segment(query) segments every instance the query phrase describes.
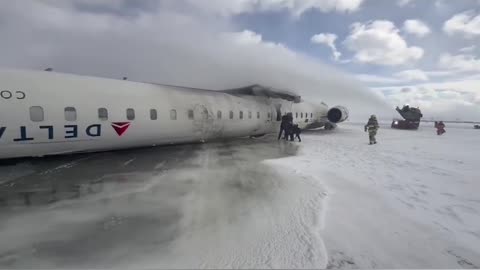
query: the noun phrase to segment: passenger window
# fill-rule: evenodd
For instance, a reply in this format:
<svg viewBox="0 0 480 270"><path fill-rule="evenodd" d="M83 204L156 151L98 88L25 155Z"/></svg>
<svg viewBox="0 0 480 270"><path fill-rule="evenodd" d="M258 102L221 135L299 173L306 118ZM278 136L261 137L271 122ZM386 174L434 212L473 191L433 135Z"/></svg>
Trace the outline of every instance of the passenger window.
<svg viewBox="0 0 480 270"><path fill-rule="evenodd" d="M188 119L193 120L194 118L194 111L190 109L189 111L188 109Z"/></svg>
<svg viewBox="0 0 480 270"><path fill-rule="evenodd" d="M223 112L219 111L217 113L217 118L220 119L222 118L222 113Z"/></svg>
<svg viewBox="0 0 480 270"><path fill-rule="evenodd" d="M77 119L76 109L73 107L66 107L64 110L65 120L68 121L76 121Z"/></svg>
<svg viewBox="0 0 480 270"><path fill-rule="evenodd" d="M270 121L271 117L271 113L269 113L271 112L267 113L267 116Z"/></svg>
<svg viewBox="0 0 480 270"><path fill-rule="evenodd" d="M232 112L231 110L229 116L231 120L232 118L233 120L234 116L233 110Z"/></svg>
<svg viewBox="0 0 480 270"><path fill-rule="evenodd" d="M155 109L151 109L150 112L150 119L153 120L157 120L158 116L157 114L157 110Z"/></svg>
<svg viewBox="0 0 480 270"><path fill-rule="evenodd" d="M129 108L126 110L127 120L134 120L135 118L135 113L134 109L130 108Z"/></svg>
<svg viewBox="0 0 480 270"><path fill-rule="evenodd" d="M312 112L310 118L313 118L313 114Z"/></svg>
<svg viewBox="0 0 480 270"><path fill-rule="evenodd" d="M303 113L301 113L301 118L303 118Z"/></svg>
<svg viewBox="0 0 480 270"><path fill-rule="evenodd" d="M248 115L249 119L252 119L252 112L250 111L249 110Z"/></svg>
<svg viewBox="0 0 480 270"><path fill-rule="evenodd" d="M44 112L42 107L38 106L34 106L30 107L30 117L31 121L35 122L39 122L44 121Z"/></svg>
<svg viewBox="0 0 480 270"><path fill-rule="evenodd" d="M108 120L108 110L105 108L99 108L98 111L98 118L102 121L104 121Z"/></svg>
<svg viewBox="0 0 480 270"><path fill-rule="evenodd" d="M257 112L257 119L260 119L260 112Z"/></svg>
<svg viewBox="0 0 480 270"><path fill-rule="evenodd" d="M171 109L173 110L170 110L170 119L173 120L177 120L177 113L175 109Z"/></svg>
<svg viewBox="0 0 480 270"><path fill-rule="evenodd" d="M298 118L298 112L296 112L296 118Z"/></svg>
<svg viewBox="0 0 480 270"><path fill-rule="evenodd" d="M239 116L240 119L243 119L243 111L240 111Z"/></svg>

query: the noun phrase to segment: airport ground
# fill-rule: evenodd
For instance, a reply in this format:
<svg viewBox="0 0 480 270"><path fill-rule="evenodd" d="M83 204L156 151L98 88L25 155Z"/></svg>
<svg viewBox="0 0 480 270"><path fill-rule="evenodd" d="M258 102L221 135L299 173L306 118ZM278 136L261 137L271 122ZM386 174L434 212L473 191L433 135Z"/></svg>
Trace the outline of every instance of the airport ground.
<svg viewBox="0 0 480 270"><path fill-rule="evenodd" d="M469 125L455 124L447 125L447 134L436 137L433 126L423 122L419 131L391 130L388 122L381 126L378 136L379 145L370 146L361 124L347 123L332 131L307 131L302 134L302 143L278 142L274 136L201 144L148 148L113 152L22 160L14 164L4 163L0 168L0 268L476 268L480 267L480 183L478 179L480 172L480 133Z"/></svg>

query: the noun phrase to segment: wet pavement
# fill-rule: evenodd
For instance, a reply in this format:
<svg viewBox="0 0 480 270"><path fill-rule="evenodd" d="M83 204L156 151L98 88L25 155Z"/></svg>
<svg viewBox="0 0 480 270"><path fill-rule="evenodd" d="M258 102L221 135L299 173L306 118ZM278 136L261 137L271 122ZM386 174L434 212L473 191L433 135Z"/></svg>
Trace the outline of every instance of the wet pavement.
<svg viewBox="0 0 480 270"><path fill-rule="evenodd" d="M86 195L103 191L106 185L114 184L119 185L141 185L152 177L170 170L186 170L194 168L203 168L214 169L218 167L236 167L247 164L256 164L263 160L272 159L295 155L299 145L286 143L279 144L272 136L254 139L243 139L205 144L189 144L176 146L156 147L98 153L50 157L34 159L24 159L9 161L0 161L0 210L8 206L32 206L46 204L66 199L74 199Z"/></svg>
<svg viewBox="0 0 480 270"><path fill-rule="evenodd" d="M222 229L219 224L242 223L242 216L248 216L250 211L270 198L281 183L281 176L265 165L261 161L297 155L299 144L278 141L272 135L261 138L210 143L149 148L110 152L22 160L0 164L0 258L0 268L58 267L63 268L82 267L104 267L123 266L130 260L137 260L141 254L154 254L167 257L152 265L160 267L175 267L178 260L168 260L168 254L172 254L172 240L188 237L192 232L212 228ZM196 266L186 263L178 266Z"/></svg>

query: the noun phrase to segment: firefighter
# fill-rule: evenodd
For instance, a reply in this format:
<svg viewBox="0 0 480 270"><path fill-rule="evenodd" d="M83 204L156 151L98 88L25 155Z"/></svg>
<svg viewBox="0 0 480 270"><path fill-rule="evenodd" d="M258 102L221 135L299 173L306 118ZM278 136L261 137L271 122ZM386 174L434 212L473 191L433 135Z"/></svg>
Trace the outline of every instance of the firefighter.
<svg viewBox="0 0 480 270"><path fill-rule="evenodd" d="M375 137L379 128L378 122L376 117L375 115L371 115L371 116L368 121L368 122L365 126L365 132L369 131L368 132L369 136L369 143L370 145L375 144L377 143L376 138L377 137Z"/></svg>

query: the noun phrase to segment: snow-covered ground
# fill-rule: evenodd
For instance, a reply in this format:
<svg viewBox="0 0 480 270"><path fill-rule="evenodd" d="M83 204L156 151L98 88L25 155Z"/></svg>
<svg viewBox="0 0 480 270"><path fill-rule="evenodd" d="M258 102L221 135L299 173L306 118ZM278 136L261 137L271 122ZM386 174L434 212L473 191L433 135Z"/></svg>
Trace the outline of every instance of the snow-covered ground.
<svg viewBox="0 0 480 270"><path fill-rule="evenodd" d="M434 134L434 129L427 124L417 131L392 130L385 125L379 132L377 145L369 146L367 135L360 124L346 123L334 131L310 131L302 134L303 143L278 142L271 136L259 139L201 145L137 150L26 162L12 166L0 167L4 193L8 198L0 208L0 268L116 268L395 268L480 268L480 132L467 125L448 125L446 134L440 137ZM25 207L15 194L31 188L52 196L47 190L49 185L56 187L56 203L45 203L45 198L32 197L33 206ZM59 187L66 182L81 188L75 192Z"/></svg>
<svg viewBox="0 0 480 270"><path fill-rule="evenodd" d="M480 133L469 125L449 125L446 135L436 136L433 128L424 123L419 131L394 130L384 125L377 137L379 144L372 146L367 144L367 137L361 125L347 124L337 130L334 136L311 133L304 136L305 144L299 156L275 162L293 165L299 174L314 178L326 188L328 196L325 202L324 225L320 234L327 249L329 266L345 268L355 267L368 268L480 268Z"/></svg>

